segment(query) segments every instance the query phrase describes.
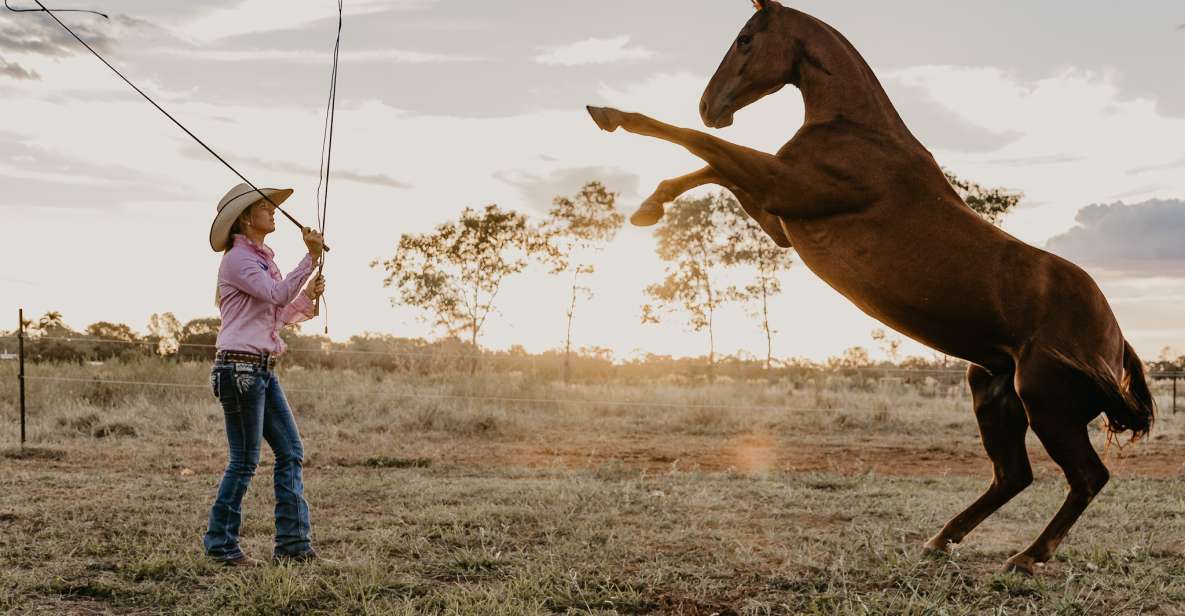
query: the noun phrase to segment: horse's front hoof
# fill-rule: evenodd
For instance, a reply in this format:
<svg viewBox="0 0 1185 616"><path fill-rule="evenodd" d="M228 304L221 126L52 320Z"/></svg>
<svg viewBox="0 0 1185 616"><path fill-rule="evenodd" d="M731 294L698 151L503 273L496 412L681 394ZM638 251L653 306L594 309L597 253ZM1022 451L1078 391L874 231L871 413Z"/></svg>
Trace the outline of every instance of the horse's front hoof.
<svg viewBox="0 0 1185 616"><path fill-rule="evenodd" d="M630 222L635 226L646 227L654 225L663 217L665 212L662 205L646 200L630 218Z"/></svg>
<svg viewBox="0 0 1185 616"><path fill-rule="evenodd" d="M609 132L613 132L621 126L621 112L611 108L587 106L585 107L600 129Z"/></svg>
<svg viewBox="0 0 1185 616"><path fill-rule="evenodd" d="M1031 557L1022 554L1018 554L1007 560L1001 570L1002 573L1017 573L1029 577L1035 576L1037 562Z"/></svg>

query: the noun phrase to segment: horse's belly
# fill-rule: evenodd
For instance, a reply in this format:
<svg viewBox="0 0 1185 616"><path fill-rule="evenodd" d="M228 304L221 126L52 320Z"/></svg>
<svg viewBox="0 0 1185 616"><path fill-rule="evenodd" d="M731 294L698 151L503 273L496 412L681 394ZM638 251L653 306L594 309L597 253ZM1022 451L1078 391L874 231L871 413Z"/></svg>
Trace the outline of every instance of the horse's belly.
<svg viewBox="0 0 1185 616"><path fill-rule="evenodd" d="M1000 311L999 289L993 288L991 281L963 262L958 254L949 254L944 258L938 253L923 249L908 251L885 250L875 242L865 244L836 242L837 237L825 242L812 242L809 234L799 233L792 237L801 260L809 269L868 315L910 338L944 353L978 363L994 358L1013 345L1013 338Z"/></svg>

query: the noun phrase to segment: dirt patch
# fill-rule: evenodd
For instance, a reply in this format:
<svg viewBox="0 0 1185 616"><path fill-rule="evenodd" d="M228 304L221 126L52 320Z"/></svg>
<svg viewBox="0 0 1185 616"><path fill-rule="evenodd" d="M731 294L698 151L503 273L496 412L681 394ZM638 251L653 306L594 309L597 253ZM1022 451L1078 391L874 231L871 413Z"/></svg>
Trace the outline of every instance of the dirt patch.
<svg viewBox="0 0 1185 616"><path fill-rule="evenodd" d="M614 463L632 469L659 472L675 470L728 471L750 474L773 472L829 472L843 475L876 474L888 476L961 476L990 477L992 465L978 444L971 440L947 446L913 446L893 437L860 441L806 437L786 438L758 432L727 437L630 434L616 439L609 436L592 438L560 433L535 434L530 440L509 442L468 441L432 450L431 457L441 463L464 465L490 465L533 468L595 468ZM1113 447L1103 452L1103 458L1115 477L1174 478L1185 474L1185 447L1170 444L1142 443L1119 450ZM1030 446L1030 458L1037 474L1062 474L1039 446Z"/></svg>
<svg viewBox="0 0 1185 616"><path fill-rule="evenodd" d="M778 467L778 457L777 444L773 438L765 434L749 434L730 439L724 444L723 455L732 458L733 462L732 466L736 471L748 474L759 474L768 472Z"/></svg>

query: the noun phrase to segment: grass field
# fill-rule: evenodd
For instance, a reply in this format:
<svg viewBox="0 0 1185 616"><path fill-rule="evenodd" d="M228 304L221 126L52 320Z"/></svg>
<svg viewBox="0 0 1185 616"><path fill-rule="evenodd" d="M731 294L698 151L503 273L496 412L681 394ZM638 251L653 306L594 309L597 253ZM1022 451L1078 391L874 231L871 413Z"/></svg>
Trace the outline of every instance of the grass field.
<svg viewBox="0 0 1185 616"><path fill-rule="evenodd" d="M306 485L313 512L315 545L334 562L237 572L220 569L201 557L200 538L226 455L220 409L204 386L207 366L160 364L30 368L31 375L181 383L194 388L149 388L70 381L30 381L30 444L19 450L13 368L9 362L0 369L0 614L553 614L1185 614L1185 420L1163 414L1150 441L1105 453L1114 478L1036 579L996 573L1003 561L1034 538L1064 497L1064 481L1034 440L1030 445L1038 482L975 531L948 559L922 559L919 545L984 488L990 468L979 446L968 395L955 389L836 382L561 385L521 376L415 377L369 372L282 372L306 444ZM271 553L271 456L267 450L246 502L244 549L258 558Z"/></svg>

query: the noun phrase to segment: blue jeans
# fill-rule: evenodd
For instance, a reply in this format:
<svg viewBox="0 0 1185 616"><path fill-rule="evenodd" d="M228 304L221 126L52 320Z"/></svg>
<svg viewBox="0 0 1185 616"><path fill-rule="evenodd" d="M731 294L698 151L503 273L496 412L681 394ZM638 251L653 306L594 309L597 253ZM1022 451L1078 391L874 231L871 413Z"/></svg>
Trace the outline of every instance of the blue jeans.
<svg viewBox="0 0 1185 616"><path fill-rule="evenodd" d="M211 385L223 408L230 458L210 514L203 544L207 555L220 559L234 559L242 555L238 540L242 517L241 504L259 461L262 440L266 440L274 453L275 526L276 530L274 555L300 554L310 549L310 523L309 506L303 495L302 468L304 456L302 443L291 411L276 375L265 367L249 363L216 362L211 372Z"/></svg>

